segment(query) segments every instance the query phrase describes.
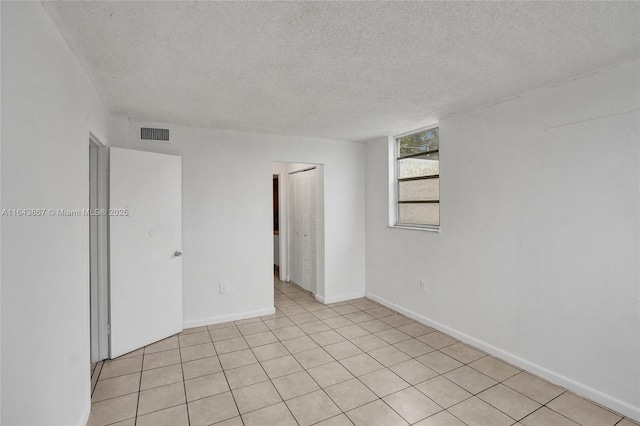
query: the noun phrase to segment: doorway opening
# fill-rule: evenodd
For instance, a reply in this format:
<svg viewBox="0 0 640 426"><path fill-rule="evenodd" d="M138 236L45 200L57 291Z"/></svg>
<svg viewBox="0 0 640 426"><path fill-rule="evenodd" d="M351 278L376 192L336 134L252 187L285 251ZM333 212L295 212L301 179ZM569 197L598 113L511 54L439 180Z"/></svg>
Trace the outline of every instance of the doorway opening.
<svg viewBox="0 0 640 426"><path fill-rule="evenodd" d="M274 190L274 200L277 185L278 206L277 211L277 235L276 231L276 216L274 207L274 264L278 265L277 277L282 281L291 283L314 295L317 300L324 302L324 172L322 164L275 162L273 166Z"/></svg>
<svg viewBox="0 0 640 426"><path fill-rule="evenodd" d="M89 241L90 245L89 260L90 354L90 359L93 366L98 362L108 358L109 354L109 338L108 273L108 217L106 213L108 208L107 187L107 171L108 163L107 156L108 152L106 146L90 133L89 144L89 190L88 211Z"/></svg>

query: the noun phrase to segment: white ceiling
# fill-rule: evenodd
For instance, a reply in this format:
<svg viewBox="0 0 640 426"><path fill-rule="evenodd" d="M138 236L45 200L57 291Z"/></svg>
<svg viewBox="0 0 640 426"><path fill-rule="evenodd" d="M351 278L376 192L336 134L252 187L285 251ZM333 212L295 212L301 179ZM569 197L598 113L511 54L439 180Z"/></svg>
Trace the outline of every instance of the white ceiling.
<svg viewBox="0 0 640 426"><path fill-rule="evenodd" d="M527 91L640 57L640 4L636 2L219 2L135 2L44 2L46 8L71 46L88 70L109 110L141 120L269 133L357 140L404 132L463 111L516 96Z"/></svg>

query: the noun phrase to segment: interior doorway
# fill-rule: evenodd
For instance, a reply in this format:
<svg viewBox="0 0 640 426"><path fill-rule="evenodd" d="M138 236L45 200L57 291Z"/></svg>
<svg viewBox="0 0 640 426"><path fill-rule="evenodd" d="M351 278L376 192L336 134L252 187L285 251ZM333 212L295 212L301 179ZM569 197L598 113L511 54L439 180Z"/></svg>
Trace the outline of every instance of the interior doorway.
<svg viewBox="0 0 640 426"><path fill-rule="evenodd" d="M277 255L279 280L293 283L314 295L318 301L324 301L324 172L322 164L276 162L273 167L274 185L277 177L278 209L278 234L275 233L276 226L274 222L274 263Z"/></svg>
<svg viewBox="0 0 640 426"><path fill-rule="evenodd" d="M108 358L109 354L108 281L108 248L107 244L108 226L108 218L106 214L108 206L107 185L108 152L106 146L92 134L90 134L89 143L89 191L88 210L89 240L90 249L89 253L90 337L90 358L92 364Z"/></svg>

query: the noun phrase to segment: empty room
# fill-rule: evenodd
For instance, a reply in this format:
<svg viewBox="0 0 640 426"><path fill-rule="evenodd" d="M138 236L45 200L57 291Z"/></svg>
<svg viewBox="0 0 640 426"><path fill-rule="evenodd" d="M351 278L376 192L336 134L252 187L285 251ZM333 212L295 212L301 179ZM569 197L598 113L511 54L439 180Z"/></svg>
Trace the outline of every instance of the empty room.
<svg viewBox="0 0 640 426"><path fill-rule="evenodd" d="M12 425L439 426L638 426L640 421L640 3L633 1L595 2L430 2L0 1L0 125L0 424Z"/></svg>

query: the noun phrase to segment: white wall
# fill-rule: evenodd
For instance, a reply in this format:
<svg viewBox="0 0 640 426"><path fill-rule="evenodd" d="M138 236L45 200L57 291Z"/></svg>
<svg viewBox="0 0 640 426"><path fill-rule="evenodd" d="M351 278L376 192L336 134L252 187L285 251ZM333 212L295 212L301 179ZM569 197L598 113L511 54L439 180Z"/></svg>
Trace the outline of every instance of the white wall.
<svg viewBox="0 0 640 426"><path fill-rule="evenodd" d="M273 311L273 288L272 174L274 161L315 163L324 164L325 200L325 295L330 301L363 296L365 287L364 232L364 164L365 144L298 137L271 136L219 130L184 127L167 125L171 132L171 143L139 141L139 124L122 116L113 116L110 137L112 146L176 154L183 156L183 283L185 327L265 314ZM219 281L229 282L228 294L218 294Z"/></svg>
<svg viewBox="0 0 640 426"><path fill-rule="evenodd" d="M480 347L632 417L640 419L639 198L639 64L635 61L504 102L441 121L441 233L388 228L388 176L387 138L367 143L366 234L367 294ZM428 293L419 292L419 279L427 280Z"/></svg>
<svg viewBox="0 0 640 426"><path fill-rule="evenodd" d="M89 349L88 218L70 217L2 217L2 298L1 302L2 348L2 425L80 424L86 421L90 411ZM78 209L88 207L89 131L100 138L107 133L108 116L87 76L39 2L3 2L1 23L2 39L2 117L1 194L3 208L57 208Z"/></svg>
<svg viewBox="0 0 640 426"><path fill-rule="evenodd" d="M2 127L0 124L0 212L3 206L1 194L1 157L2 131ZM2 343L1 334L2 329L1 324L1 319L2 315L0 313L0 384L2 383L2 365L1 358L2 350L1 341ZM2 274L1 247L0 243L0 307L2 306L1 301L2 286L1 283ZM2 386L0 385L0 424L2 420ZM2 4L0 1L0 24L2 20ZM1 65L2 61L0 56L0 81L2 81L2 73L1 71L2 67ZM2 117L2 106L0 101L0 117ZM0 30L0 47L2 44L2 36ZM1 227L1 219L0 222L0 241L2 236ZM2 97L2 90L0 84L0 100Z"/></svg>

